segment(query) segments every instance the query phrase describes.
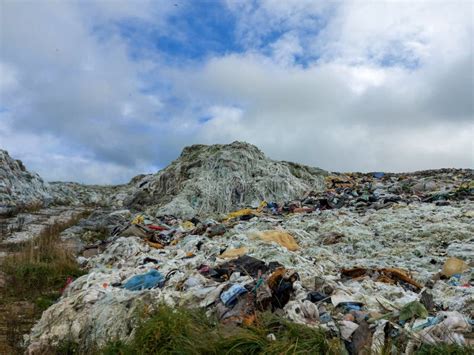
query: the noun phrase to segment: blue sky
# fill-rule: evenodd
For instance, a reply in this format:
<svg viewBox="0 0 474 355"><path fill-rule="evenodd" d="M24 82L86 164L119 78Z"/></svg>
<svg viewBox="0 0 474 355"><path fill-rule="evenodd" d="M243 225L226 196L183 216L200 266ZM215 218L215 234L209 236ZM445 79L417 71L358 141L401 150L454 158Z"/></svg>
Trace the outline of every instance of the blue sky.
<svg viewBox="0 0 474 355"><path fill-rule="evenodd" d="M70 180L91 183L124 183L137 174L156 171L177 157L185 146L196 143L213 144L243 140L258 145L270 158L290 160L337 171L403 171L445 167L473 167L473 4L469 1L382 1L378 2L356 1L277 0L245 1L236 0L116 1L5 1L0 3L0 145L48 180Z"/></svg>

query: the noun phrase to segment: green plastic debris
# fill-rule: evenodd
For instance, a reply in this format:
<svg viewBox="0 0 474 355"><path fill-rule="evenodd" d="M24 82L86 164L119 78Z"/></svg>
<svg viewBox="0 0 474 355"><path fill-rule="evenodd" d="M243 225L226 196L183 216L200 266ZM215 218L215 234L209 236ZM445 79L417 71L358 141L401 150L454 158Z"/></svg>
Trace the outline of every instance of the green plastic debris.
<svg viewBox="0 0 474 355"><path fill-rule="evenodd" d="M399 319L402 321L406 321L416 316L422 318L427 318L429 314L423 304L422 304L418 301L412 301L404 306L401 310L400 312Z"/></svg>

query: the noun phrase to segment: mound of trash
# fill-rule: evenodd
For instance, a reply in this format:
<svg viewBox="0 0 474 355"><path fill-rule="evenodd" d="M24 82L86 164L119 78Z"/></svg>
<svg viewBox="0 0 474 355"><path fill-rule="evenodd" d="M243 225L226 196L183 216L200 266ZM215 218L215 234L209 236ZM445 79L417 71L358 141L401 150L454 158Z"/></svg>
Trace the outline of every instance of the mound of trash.
<svg viewBox="0 0 474 355"><path fill-rule="evenodd" d="M225 212L244 206L258 205L261 200L285 201L300 197L303 193L311 191L320 191L323 187L326 171L294 163L269 160L257 147L247 143L235 142L227 145L195 145L184 148L181 156L164 169L154 174L136 176L128 184L112 186L85 185L71 182L60 182L46 183L36 174L29 173L20 161L12 160L5 151L0 151L0 205L6 211L15 206L33 204L47 205L51 203L63 206L89 206L126 207L133 210L145 210L154 215L171 214L182 217Z"/></svg>
<svg viewBox="0 0 474 355"><path fill-rule="evenodd" d="M320 191L323 187L323 178L327 173L323 170L293 163L273 161L269 159L256 147L247 143L239 142L225 145L195 145L185 148L180 157L164 169L153 175L147 175L136 182L137 189L132 192L132 196L125 203L128 208L141 210L145 205L147 213L155 215L164 215L169 214L187 218L197 215L226 212L245 206L257 206L261 200L278 201L285 201L300 197L303 193L313 190Z"/></svg>
<svg viewBox="0 0 474 355"><path fill-rule="evenodd" d="M51 190L49 184L43 181L39 175L28 171L20 160L16 160L10 157L7 151L0 149L0 216L15 213L15 211L38 207L52 200Z"/></svg>
<svg viewBox="0 0 474 355"><path fill-rule="evenodd" d="M209 167L216 163L225 168L224 177L235 176L233 159L244 150L238 143L225 154L212 155L210 147L192 147L164 173L143 178L155 199L157 192L176 191L168 209L180 206L172 201L179 198L196 214L189 218L170 214L160 214L152 209L140 212L127 210L97 213L68 237L89 236L94 225L105 225L109 237L89 244L77 259L89 272L68 285L59 301L47 309L28 337L28 351L33 355L65 339L76 342L83 352L102 346L112 339L132 340L138 315L163 305L203 308L225 325L251 325L259 312L268 311L309 327L320 327L337 336L349 353L382 353L389 346L402 346L407 354L423 344L454 343L464 345L473 345L472 327L474 312L473 263L474 247L474 186L472 182L472 170L448 169L407 174L338 174L325 176L323 186L319 185L320 173L313 182L320 190L303 190L302 176L291 178L296 187L280 187L279 193L292 193L301 188L299 197L282 202L267 198L254 205L211 216L198 216L199 207L213 211L226 210L227 203L234 204L232 188L219 205L202 192L195 208L188 199L193 187L204 188L207 176L201 170L196 176L191 163L193 159L210 171L210 177L221 176ZM239 198L247 204L263 192L271 196L267 189L258 190L244 184ZM243 160L265 160L258 152L250 148ZM274 169L285 174L291 165L275 163ZM249 167L241 176L251 177L253 169ZM190 176L201 181L193 183L184 176ZM266 161L260 166L270 168L272 163ZM203 150L210 159L200 159ZM309 171L301 168L300 174Z"/></svg>
<svg viewBox="0 0 474 355"><path fill-rule="evenodd" d="M126 185L110 185L106 186L94 185L87 185L71 182L46 182L36 173L28 171L22 161L11 158L7 151L0 149L0 215L14 215L19 212L36 210L40 208L53 205L58 206L110 206L119 207L123 205L123 200L132 194L128 190L136 188L132 184Z"/></svg>
<svg viewBox="0 0 474 355"><path fill-rule="evenodd" d="M129 186L125 185L107 185L103 186L99 185L87 185L71 182L50 182L54 204L64 206L88 206L97 207L101 206L106 207L121 207L126 196L122 192Z"/></svg>

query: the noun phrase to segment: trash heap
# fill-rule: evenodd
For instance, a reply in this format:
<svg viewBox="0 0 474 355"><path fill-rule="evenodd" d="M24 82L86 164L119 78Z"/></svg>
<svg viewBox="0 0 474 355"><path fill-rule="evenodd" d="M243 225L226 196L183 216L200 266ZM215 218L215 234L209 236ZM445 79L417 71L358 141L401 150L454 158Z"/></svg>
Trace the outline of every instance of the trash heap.
<svg viewBox="0 0 474 355"><path fill-rule="evenodd" d="M19 210L43 205L44 201L51 201L52 197L49 185L43 181L39 175L28 171L20 160L16 160L10 157L8 152L0 149L0 216L12 214Z"/></svg>
<svg viewBox="0 0 474 355"><path fill-rule="evenodd" d="M254 145L238 141L225 145L194 145L184 148L181 156L164 169L155 174L136 177L130 184L133 188L128 190L129 196L124 202L124 206L130 209L141 210L152 216L173 215L182 218L190 219L196 215L205 215L213 213L225 213L248 205L257 207L261 200L282 202L301 197L307 190L321 191L324 187L324 176L328 174L323 170L294 163L270 160Z"/></svg>
<svg viewBox="0 0 474 355"><path fill-rule="evenodd" d="M339 338L348 351L355 354L364 351L380 354L385 344L403 344L406 352L411 353L423 343L432 344L444 343L473 344L474 291L472 270L474 251L474 189L471 170L446 170L406 174L339 174L326 176L324 189L303 194L300 199L291 199L285 202L268 200L229 213L197 214L187 219L174 215L120 210L92 216L89 224L107 222L109 237L94 244L95 253L84 247L78 260L89 272L68 285L59 301L45 311L27 339L30 353L36 353L48 345L67 338L77 342L84 351L105 344L112 339L131 340L139 312L165 303L172 306L201 307L225 324L240 326L252 324L258 312L269 311L310 327L321 327ZM90 233L79 228L72 234Z"/></svg>
<svg viewBox="0 0 474 355"><path fill-rule="evenodd" d="M33 212L45 207L58 206L78 207L89 206L95 207L100 206L111 206L118 207L123 206L123 201L135 188L133 181L129 184L112 186L86 185L69 182L53 182L49 183L45 181L36 173L29 171L25 166L21 160L12 159L6 150L0 150L0 217L10 217L22 212Z"/></svg>

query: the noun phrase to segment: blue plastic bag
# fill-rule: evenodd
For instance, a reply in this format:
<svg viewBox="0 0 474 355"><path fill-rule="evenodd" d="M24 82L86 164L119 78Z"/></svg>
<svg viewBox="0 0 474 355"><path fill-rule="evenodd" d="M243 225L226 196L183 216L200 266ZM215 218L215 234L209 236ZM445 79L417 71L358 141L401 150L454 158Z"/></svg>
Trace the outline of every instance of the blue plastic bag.
<svg viewBox="0 0 474 355"><path fill-rule="evenodd" d="M160 273L156 270L152 270L148 272L149 273L134 276L127 281L123 286L125 288L132 291L136 291L146 289L151 289L157 287L163 287L165 281L165 277Z"/></svg>
<svg viewBox="0 0 474 355"><path fill-rule="evenodd" d="M227 306L228 306L235 302L239 295L243 294L247 292L246 288L238 284L234 284L226 291L222 292L222 293L220 297L222 302Z"/></svg>

